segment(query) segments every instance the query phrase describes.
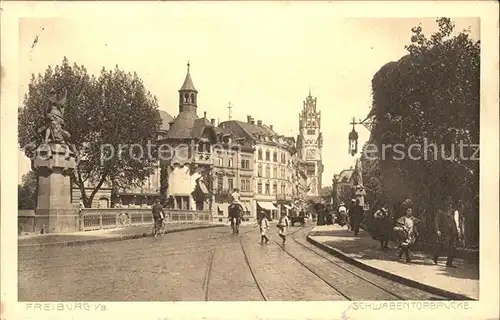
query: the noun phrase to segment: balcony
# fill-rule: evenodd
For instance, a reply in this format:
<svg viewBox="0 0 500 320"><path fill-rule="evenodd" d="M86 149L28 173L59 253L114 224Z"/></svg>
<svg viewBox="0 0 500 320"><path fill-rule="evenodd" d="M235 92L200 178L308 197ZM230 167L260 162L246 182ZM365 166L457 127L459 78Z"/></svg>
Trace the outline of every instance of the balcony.
<svg viewBox="0 0 500 320"><path fill-rule="evenodd" d="M213 163L212 153L206 152L196 152L194 155L194 159L193 159L195 163L200 164L208 165L212 165Z"/></svg>
<svg viewBox="0 0 500 320"><path fill-rule="evenodd" d="M276 195L276 200L281 201L291 201L292 199L292 195L288 194L280 194Z"/></svg>

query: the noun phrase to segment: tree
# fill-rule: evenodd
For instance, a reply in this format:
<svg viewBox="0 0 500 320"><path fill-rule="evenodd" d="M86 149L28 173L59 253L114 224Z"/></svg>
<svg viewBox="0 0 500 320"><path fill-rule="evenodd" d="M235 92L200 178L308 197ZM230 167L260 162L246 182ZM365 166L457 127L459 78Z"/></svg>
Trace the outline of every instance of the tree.
<svg viewBox="0 0 500 320"><path fill-rule="evenodd" d="M460 199L468 203L469 212L478 212L479 176L479 160L470 158L475 152L474 147L465 148L461 158L458 149L459 144L468 145L479 144L479 92L480 70L480 41L472 41L467 30L454 34L454 26L450 18L441 18L436 20L440 30L429 37L424 35L420 26L412 28L411 44L406 47L408 54L396 62L387 63L374 76L372 81L373 101L371 115L377 120L372 133L372 143L376 143L381 151L382 144L393 145L400 143L407 147L413 145L420 146L412 151L413 157L421 155L422 160L406 159L394 160L395 154L389 150L385 158L379 161L381 193L397 203L409 197L422 206L423 220L430 226L433 215L444 197L451 196L455 199Z"/></svg>
<svg viewBox="0 0 500 320"><path fill-rule="evenodd" d="M37 176L34 171L30 171L22 176L22 183L18 185L18 209L35 209L37 200Z"/></svg>
<svg viewBox="0 0 500 320"><path fill-rule="evenodd" d="M82 199L86 207L90 207L94 196L105 183L111 183L117 188L139 186L152 171L152 164L156 161L154 148L148 153L148 141L153 145L161 122L157 99L147 91L138 75L124 72L116 67L112 70L102 69L98 77L89 75L85 67L75 64L71 65L65 56L60 66L48 67L44 75L32 76L27 93L24 98L23 105L19 110L19 144L28 157L32 158L34 149L42 142L43 138L37 131L42 124L41 110L46 107L48 94L51 89L59 90L67 89L67 104L65 113L66 129L71 135L71 145L77 153L77 167L72 176L72 181L80 190ZM91 192L87 195L87 188L91 188Z"/></svg>

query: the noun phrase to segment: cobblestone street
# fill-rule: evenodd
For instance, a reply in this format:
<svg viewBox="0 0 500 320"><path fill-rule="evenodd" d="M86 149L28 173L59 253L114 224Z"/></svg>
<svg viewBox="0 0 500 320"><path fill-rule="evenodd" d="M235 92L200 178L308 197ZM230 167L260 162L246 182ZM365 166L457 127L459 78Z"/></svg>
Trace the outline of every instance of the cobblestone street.
<svg viewBox="0 0 500 320"><path fill-rule="evenodd" d="M204 229L167 234L160 238L145 238L105 243L64 247L19 247L19 301L185 301L300 300L304 301L319 300L364 300L431 299L440 297L396 283L356 268L333 257L308 243L305 238L311 228L291 228L286 245L282 246L277 235L273 234L269 245L260 245L258 229L248 226L242 228L240 235L231 235L229 228Z"/></svg>

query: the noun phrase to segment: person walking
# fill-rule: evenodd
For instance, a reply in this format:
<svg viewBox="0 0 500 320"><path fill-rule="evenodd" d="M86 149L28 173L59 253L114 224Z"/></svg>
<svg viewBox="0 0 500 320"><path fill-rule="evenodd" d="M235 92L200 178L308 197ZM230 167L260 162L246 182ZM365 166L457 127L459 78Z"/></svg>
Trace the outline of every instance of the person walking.
<svg viewBox="0 0 500 320"><path fill-rule="evenodd" d="M435 245L435 249L433 255L433 261L436 265L440 256L446 252L447 258L446 263L446 267L452 268L456 268L456 266L452 264L456 254L456 248L460 235L458 224L455 218L455 211L453 207L453 201L451 197L447 197L444 202L442 208L438 210L434 220L435 231L437 236L437 240Z"/></svg>
<svg viewBox="0 0 500 320"><path fill-rule="evenodd" d="M381 207L381 208L377 210L374 214L373 219L373 231L372 238L380 242L380 246L381 250L388 249L388 242L391 238L392 230L392 224L391 217L389 211L389 206L388 202L384 202Z"/></svg>
<svg viewBox="0 0 500 320"><path fill-rule="evenodd" d="M278 235L282 238L283 244L285 244L286 238L286 232L289 225L289 220L285 213L283 211L277 225L278 229Z"/></svg>
<svg viewBox="0 0 500 320"><path fill-rule="evenodd" d="M395 230L398 237L399 242L398 249L398 258L401 259L404 253L407 263L411 262L410 255L410 247L415 243L417 235L417 224L420 220L413 216L413 210L411 206L407 205L405 208L405 215L401 217L397 220Z"/></svg>
<svg viewBox="0 0 500 320"><path fill-rule="evenodd" d="M354 231L354 236L357 236L359 233L360 225L363 219L363 217L364 213L363 208L360 204L359 200L353 200L355 201L353 205L351 207L349 211L349 213L351 221L351 230Z"/></svg>
<svg viewBox="0 0 500 320"><path fill-rule="evenodd" d="M336 221L341 227L345 226L347 223L349 231L350 229L350 225L348 219L347 208L346 208L344 203L342 201L338 209L338 214L337 221Z"/></svg>
<svg viewBox="0 0 500 320"><path fill-rule="evenodd" d="M269 241L267 235L269 228L269 222L267 218L267 214L263 211L261 211L261 219L259 224L260 228L261 236L261 240L260 244L267 244Z"/></svg>
<svg viewBox="0 0 500 320"><path fill-rule="evenodd" d="M153 236L156 237L158 233L162 226L163 219L165 218L165 214L163 210L163 208L159 200L157 200L156 204L153 206L152 211L153 219L154 223L153 228Z"/></svg>

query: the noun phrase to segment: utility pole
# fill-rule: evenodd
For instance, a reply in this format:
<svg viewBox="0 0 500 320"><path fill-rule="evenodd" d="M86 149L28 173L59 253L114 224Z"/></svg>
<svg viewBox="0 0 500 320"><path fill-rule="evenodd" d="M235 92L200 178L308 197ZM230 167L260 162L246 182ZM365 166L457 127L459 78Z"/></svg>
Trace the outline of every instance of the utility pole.
<svg viewBox="0 0 500 320"><path fill-rule="evenodd" d="M233 107L230 101L228 104L228 117L230 121L232 118L232 109Z"/></svg>

